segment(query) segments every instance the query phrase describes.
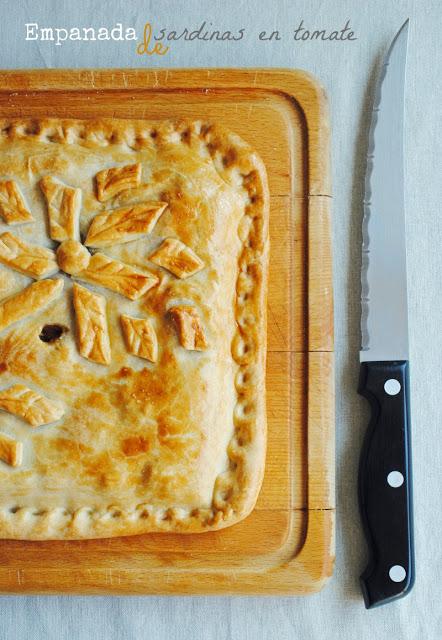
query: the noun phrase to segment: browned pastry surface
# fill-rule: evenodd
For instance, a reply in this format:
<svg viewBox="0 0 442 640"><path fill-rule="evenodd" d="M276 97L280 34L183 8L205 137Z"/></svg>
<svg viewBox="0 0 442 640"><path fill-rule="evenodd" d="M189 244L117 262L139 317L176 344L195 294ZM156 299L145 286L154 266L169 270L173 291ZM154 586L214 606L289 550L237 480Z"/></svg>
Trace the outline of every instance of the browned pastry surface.
<svg viewBox="0 0 442 640"><path fill-rule="evenodd" d="M228 526L245 517L254 506L263 475L266 437L265 400L266 290L268 252L268 192L264 167L255 152L233 133L202 123L53 120L0 120L0 271L5 285L0 305L0 537L37 539L109 537L154 531L203 532Z"/></svg>

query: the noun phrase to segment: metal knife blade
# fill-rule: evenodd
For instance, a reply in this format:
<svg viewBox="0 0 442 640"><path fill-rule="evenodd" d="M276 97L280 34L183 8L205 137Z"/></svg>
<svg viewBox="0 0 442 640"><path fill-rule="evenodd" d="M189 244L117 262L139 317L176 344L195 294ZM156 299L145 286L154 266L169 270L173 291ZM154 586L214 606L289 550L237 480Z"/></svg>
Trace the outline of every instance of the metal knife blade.
<svg viewBox="0 0 442 640"><path fill-rule="evenodd" d="M365 188L361 279L362 283L361 298L362 311L361 318L362 343L359 361L408 359L408 328L404 204L403 138L405 73L408 37L408 20L396 36L386 56L378 83L373 107L368 149Z"/></svg>
<svg viewBox="0 0 442 640"><path fill-rule="evenodd" d="M403 146L405 73L409 24L407 20L396 36L385 58L375 96L369 138L365 187L361 280L361 337L359 393L370 402L372 415L362 449L359 468L359 501L362 520L370 554L368 566L361 576L361 585L367 609L391 601L408 593L414 582L414 560L412 514L411 457L410 437L407 288L405 233Z"/></svg>

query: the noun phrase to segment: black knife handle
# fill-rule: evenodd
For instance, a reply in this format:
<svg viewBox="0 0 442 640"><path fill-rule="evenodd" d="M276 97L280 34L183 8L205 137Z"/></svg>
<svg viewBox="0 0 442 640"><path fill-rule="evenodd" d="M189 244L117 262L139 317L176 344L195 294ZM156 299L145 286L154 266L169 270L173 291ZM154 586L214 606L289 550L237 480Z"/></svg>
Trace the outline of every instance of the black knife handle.
<svg viewBox="0 0 442 640"><path fill-rule="evenodd" d="M410 425L408 361L361 362L358 393L368 400L371 406L371 418L362 449L359 468L359 503L362 521L370 555L369 562L360 579L366 608L371 608L404 596L411 590L414 582L414 562Z"/></svg>

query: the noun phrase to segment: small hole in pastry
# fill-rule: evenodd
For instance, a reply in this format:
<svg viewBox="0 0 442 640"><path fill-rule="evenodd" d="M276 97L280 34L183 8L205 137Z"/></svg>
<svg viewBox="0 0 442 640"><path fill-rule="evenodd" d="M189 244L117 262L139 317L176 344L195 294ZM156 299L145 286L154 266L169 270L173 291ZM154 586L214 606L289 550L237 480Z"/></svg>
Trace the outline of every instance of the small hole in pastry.
<svg viewBox="0 0 442 640"><path fill-rule="evenodd" d="M24 129L23 133L26 135L35 135L39 133L39 126L37 122L30 122Z"/></svg>
<svg viewBox="0 0 442 640"><path fill-rule="evenodd" d="M250 403L248 403L243 406L243 411L244 415L247 415L251 413L254 409L253 405Z"/></svg>
<svg viewBox="0 0 442 640"><path fill-rule="evenodd" d="M48 324L44 325L39 335L40 340L46 343L52 343L56 341L61 338L63 334L70 330L65 326L57 324Z"/></svg>
<svg viewBox="0 0 442 640"><path fill-rule="evenodd" d="M231 487L227 489L226 489L221 492L220 497L221 501L226 502L230 501L233 491Z"/></svg>
<svg viewBox="0 0 442 640"><path fill-rule="evenodd" d="M238 385L240 386L248 384L250 382L251 376L249 372L243 372L241 373L240 373L237 379Z"/></svg>
<svg viewBox="0 0 442 640"><path fill-rule="evenodd" d="M20 508L19 506L13 506L15 507L11 507L9 510L11 514L14 514L18 512Z"/></svg>
<svg viewBox="0 0 442 640"><path fill-rule="evenodd" d="M255 319L253 315L244 313L239 317L238 318L238 323L239 323L241 327L253 326L255 322Z"/></svg>
<svg viewBox="0 0 442 640"><path fill-rule="evenodd" d="M150 134L150 137L153 139L157 138L158 134L159 133L155 130L152 130Z"/></svg>
<svg viewBox="0 0 442 640"><path fill-rule="evenodd" d="M236 149L231 148L226 152L222 159L223 165L227 168L231 166L236 162L237 158L237 154L235 150Z"/></svg>

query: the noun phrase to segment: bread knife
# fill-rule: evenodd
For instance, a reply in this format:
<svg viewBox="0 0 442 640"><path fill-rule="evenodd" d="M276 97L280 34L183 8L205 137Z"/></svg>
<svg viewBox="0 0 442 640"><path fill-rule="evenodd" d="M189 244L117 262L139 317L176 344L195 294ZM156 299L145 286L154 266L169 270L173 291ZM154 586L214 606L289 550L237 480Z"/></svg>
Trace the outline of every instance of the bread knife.
<svg viewBox="0 0 442 640"><path fill-rule="evenodd" d="M405 74L409 23L407 19L394 39L384 61L375 95L369 137L365 186L362 251L361 288L361 337L359 393L370 402L371 416L361 453L359 469L359 504L364 531L369 549L369 562L360 579L366 608L370 608L390 602L407 594L414 584L414 566L410 430L408 329L403 150Z"/></svg>

